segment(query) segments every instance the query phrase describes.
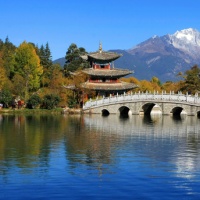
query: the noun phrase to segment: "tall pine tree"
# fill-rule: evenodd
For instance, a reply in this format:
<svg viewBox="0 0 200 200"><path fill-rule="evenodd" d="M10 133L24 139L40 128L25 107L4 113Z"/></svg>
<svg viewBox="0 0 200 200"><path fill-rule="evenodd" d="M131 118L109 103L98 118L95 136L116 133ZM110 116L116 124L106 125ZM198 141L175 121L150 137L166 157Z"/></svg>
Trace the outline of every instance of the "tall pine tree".
<svg viewBox="0 0 200 200"><path fill-rule="evenodd" d="M69 76L70 72L73 72L79 69L81 69L89 67L89 63L81 58L81 56L87 54L86 50L82 47L78 48L76 44L72 43L69 47L66 53L66 55L65 57L66 61L64 67L64 72L65 76Z"/></svg>
<svg viewBox="0 0 200 200"><path fill-rule="evenodd" d="M49 45L47 42L44 48L44 44L43 46L42 44L39 50L39 52L40 62L43 67L44 72L43 70L42 83L42 87L46 86L47 87L50 81L51 73L53 65L51 53L49 46Z"/></svg>

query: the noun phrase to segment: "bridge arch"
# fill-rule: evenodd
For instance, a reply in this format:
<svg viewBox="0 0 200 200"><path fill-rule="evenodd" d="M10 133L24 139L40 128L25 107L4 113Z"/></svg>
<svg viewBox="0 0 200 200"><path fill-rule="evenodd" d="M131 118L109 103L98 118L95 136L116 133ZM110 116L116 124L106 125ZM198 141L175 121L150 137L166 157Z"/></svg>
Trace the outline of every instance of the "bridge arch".
<svg viewBox="0 0 200 200"><path fill-rule="evenodd" d="M183 110L183 108L181 107L174 107L171 111L170 113L172 113L172 115L177 116L181 114Z"/></svg>
<svg viewBox="0 0 200 200"><path fill-rule="evenodd" d="M121 117L122 116L126 116L124 117L129 116L129 114L133 114L132 113L129 107L125 106L121 106L121 108L120 106L118 110Z"/></svg>
<svg viewBox="0 0 200 200"><path fill-rule="evenodd" d="M150 115L151 113L154 114L152 113L160 114L162 113L162 109L161 108L158 104L154 103L146 103L142 105L139 111L140 115L142 113L145 115Z"/></svg>
<svg viewBox="0 0 200 200"><path fill-rule="evenodd" d="M102 115L103 116L107 116L111 113L106 109L104 109L101 111Z"/></svg>
<svg viewBox="0 0 200 200"><path fill-rule="evenodd" d="M197 111L197 117L200 118L200 111Z"/></svg>

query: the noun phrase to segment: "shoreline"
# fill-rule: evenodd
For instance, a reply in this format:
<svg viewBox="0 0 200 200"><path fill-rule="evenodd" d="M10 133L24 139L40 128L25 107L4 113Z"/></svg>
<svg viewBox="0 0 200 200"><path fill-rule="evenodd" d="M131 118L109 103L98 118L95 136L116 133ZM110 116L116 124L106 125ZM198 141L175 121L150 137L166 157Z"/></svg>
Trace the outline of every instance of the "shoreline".
<svg viewBox="0 0 200 200"><path fill-rule="evenodd" d="M47 109L42 109L38 108L32 109L23 108L19 109L5 108L1 108L0 110L0 114L82 114L82 109L78 109L64 108L57 108L49 110Z"/></svg>

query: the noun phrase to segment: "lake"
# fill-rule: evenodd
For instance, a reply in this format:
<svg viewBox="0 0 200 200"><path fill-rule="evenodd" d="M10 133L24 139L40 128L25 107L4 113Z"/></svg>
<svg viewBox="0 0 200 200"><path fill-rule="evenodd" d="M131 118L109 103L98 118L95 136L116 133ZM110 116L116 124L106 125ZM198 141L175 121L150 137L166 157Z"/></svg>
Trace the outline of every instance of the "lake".
<svg viewBox="0 0 200 200"><path fill-rule="evenodd" d="M181 199L200 199L200 119L195 116L185 116L177 117L157 115L147 116L134 115L126 118L123 118L117 115L110 115L106 117L99 115L25 115L5 115L0 115L0 199L49 199L144 199L156 200Z"/></svg>

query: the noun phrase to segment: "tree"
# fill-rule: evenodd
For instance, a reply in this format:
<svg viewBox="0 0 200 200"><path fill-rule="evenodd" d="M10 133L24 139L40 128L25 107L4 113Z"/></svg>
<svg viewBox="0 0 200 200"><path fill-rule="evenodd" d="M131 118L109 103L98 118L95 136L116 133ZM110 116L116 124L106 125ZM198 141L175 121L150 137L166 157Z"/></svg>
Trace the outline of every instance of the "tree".
<svg viewBox="0 0 200 200"><path fill-rule="evenodd" d="M1 57L3 62L3 66L6 71L6 76L11 79L13 75L13 70L12 66L13 67L12 63L13 59L12 59L15 52L16 47L9 41L8 36L5 40L5 42L0 44L1 48L2 55Z"/></svg>
<svg viewBox="0 0 200 200"><path fill-rule="evenodd" d="M45 95L43 101L43 108L47 109L51 109L55 108L58 104L60 100L59 96L52 94L47 94L49 95Z"/></svg>
<svg viewBox="0 0 200 200"><path fill-rule="evenodd" d="M53 64L52 59L51 52L49 46L48 42L47 44L46 42L45 48L42 44L39 50L39 52L40 62L44 69L49 69L52 65Z"/></svg>
<svg viewBox="0 0 200 200"><path fill-rule="evenodd" d="M73 72L79 70L77 69L81 69L89 67L89 62L85 61L80 57L86 54L88 54L87 53L83 47L78 48L76 44L72 43L69 47L66 53L65 60L66 58L66 62L64 66L64 72L65 76L69 76L70 72Z"/></svg>
<svg viewBox="0 0 200 200"><path fill-rule="evenodd" d="M33 94L29 99L27 103L27 107L31 109L35 108L36 107L41 103L41 99L37 94Z"/></svg>
<svg viewBox="0 0 200 200"><path fill-rule="evenodd" d="M145 80L141 80L140 82L139 89L140 91L145 92L153 92L154 90L153 86L152 85L149 81Z"/></svg>
<svg viewBox="0 0 200 200"><path fill-rule="evenodd" d="M7 76L6 69L4 67L3 57L3 53L0 49L0 90L4 89L3 88L8 86L9 84L8 85L9 80Z"/></svg>
<svg viewBox="0 0 200 200"><path fill-rule="evenodd" d="M47 42L45 47L42 45L39 50L40 63L43 67L42 84L41 82L42 86L42 87L47 86L48 86L50 78L52 65L53 65L51 53L49 46L49 45Z"/></svg>
<svg viewBox="0 0 200 200"><path fill-rule="evenodd" d="M195 93L200 91L200 68L196 65L194 65L195 66L191 67L191 69L186 71L184 76L182 77L186 80L184 80L184 85L181 89L186 91L187 92L194 94L195 94Z"/></svg>
<svg viewBox="0 0 200 200"><path fill-rule="evenodd" d="M12 89L13 94L17 95L18 96L24 96L25 94L25 89L24 85L26 84L25 79L19 74L15 74L12 80L13 84L13 91Z"/></svg>
<svg viewBox="0 0 200 200"><path fill-rule="evenodd" d="M151 81L151 85L152 85L154 91L159 91L160 93L161 89L161 84L160 80L156 77L154 77L156 76L152 77Z"/></svg>
<svg viewBox="0 0 200 200"><path fill-rule="evenodd" d="M183 81L176 82L169 81L165 82L162 86L162 89L168 93L171 91L174 91L176 93L181 90L181 86L183 83Z"/></svg>
<svg viewBox="0 0 200 200"><path fill-rule="evenodd" d="M4 104L3 105L3 107L8 108L12 101L12 95L9 90L2 90L0 93L0 103Z"/></svg>
<svg viewBox="0 0 200 200"><path fill-rule="evenodd" d="M49 87L53 89L58 89L62 87L63 83L63 76L60 65L58 64L53 64L51 68L49 70Z"/></svg>
<svg viewBox="0 0 200 200"><path fill-rule="evenodd" d="M24 41L16 50L14 57L14 74L18 74L22 76L24 78L25 82L25 100L29 99L28 98L28 95L30 91L34 91L40 87L40 78L43 72L43 68L40 64L40 60L38 54L37 56L36 51L33 45Z"/></svg>

